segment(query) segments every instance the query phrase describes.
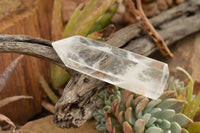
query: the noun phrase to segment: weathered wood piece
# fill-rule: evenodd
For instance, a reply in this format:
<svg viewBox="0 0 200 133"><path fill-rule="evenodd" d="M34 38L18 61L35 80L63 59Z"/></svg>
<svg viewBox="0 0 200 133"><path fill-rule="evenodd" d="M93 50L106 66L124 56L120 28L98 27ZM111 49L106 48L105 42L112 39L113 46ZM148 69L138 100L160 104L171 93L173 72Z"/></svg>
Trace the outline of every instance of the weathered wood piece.
<svg viewBox="0 0 200 133"><path fill-rule="evenodd" d="M187 19L186 18L190 19L191 16L196 16L200 11L199 7L200 3L200 1L194 0L187 0L189 1L185 2L182 4L170 9L163 12L157 16L154 17L150 19L150 21L157 31L158 30L160 29L160 25L162 25L172 22L177 19L183 18ZM144 33L140 25L138 24L133 24L122 29L115 33L115 36L113 36L113 40L108 40L108 42L110 42L114 45L112 46L121 47L125 45L129 45L126 43L135 38L141 37L139 36L144 35ZM178 28L178 26L175 22L175 24L173 27L177 26ZM198 22L199 18L194 21ZM184 20L182 23L185 24ZM163 37L165 36L160 35ZM197 29L196 29L197 31L199 30ZM166 27L165 29L167 29Z"/></svg>
<svg viewBox="0 0 200 133"><path fill-rule="evenodd" d="M70 126L79 127L88 119L95 108L95 97L98 92L105 87L105 82L100 81L82 74L78 73L74 71L71 71L72 77L65 89L61 98L56 105L56 112L54 120L57 125L61 127L72 127ZM200 26L198 22L200 21L200 17L198 13L200 12L200 1L191 0L183 4L164 12L151 20L151 21L156 28L159 29L159 32L164 39L168 46L179 40L185 37L190 34L194 33L200 30ZM123 29L115 33L114 37L107 41L108 44L119 47L123 46L123 48L127 49L134 52L148 56L149 55L157 50L156 45L146 36L144 34L138 24L134 24ZM0 39L0 52L17 52L34 56L47 59L57 64L66 69L50 45L44 41L27 41L23 42L23 39L27 37L23 36L21 41L17 40L11 41ZM5 38L5 36L0 36L0 38ZM182 23L179 22L179 18L180 20ZM134 39L131 41L129 40Z"/></svg>
<svg viewBox="0 0 200 133"><path fill-rule="evenodd" d="M0 107L0 112L10 118L14 123L19 124L23 124L33 117L42 110L41 102L44 95L43 91L41 88L37 74L40 73L44 76L48 83L50 80L49 67L49 63L43 60L33 57L28 56L24 56L23 60L21 61L12 74L5 87L2 91L0 95L0 99L4 99L4 98L16 95L31 95L35 98L31 100L22 100L11 103L1 108ZM0 34L13 34L17 35L18 34L29 35L35 37L39 37L47 39L50 39L51 29L51 24L50 26L53 0L0 0ZM4 71L4 70L15 58L20 55L13 53L0 53L0 73Z"/></svg>

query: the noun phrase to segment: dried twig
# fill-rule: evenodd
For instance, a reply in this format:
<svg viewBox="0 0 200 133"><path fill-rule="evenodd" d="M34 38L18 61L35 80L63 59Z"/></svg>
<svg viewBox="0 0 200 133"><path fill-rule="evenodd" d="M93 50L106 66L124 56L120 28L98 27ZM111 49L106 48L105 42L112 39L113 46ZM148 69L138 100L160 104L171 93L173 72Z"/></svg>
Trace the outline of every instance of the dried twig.
<svg viewBox="0 0 200 133"><path fill-rule="evenodd" d="M12 102L17 101L23 99L33 99L33 97L31 96L26 96L23 95L19 96L14 96L10 97L0 100L0 108Z"/></svg>
<svg viewBox="0 0 200 133"><path fill-rule="evenodd" d="M40 75L40 83L43 89L49 98L52 102L54 104L56 104L59 99L58 98L49 86L48 84L42 75Z"/></svg>
<svg viewBox="0 0 200 133"><path fill-rule="evenodd" d="M41 105L43 105L41 106L45 108L45 109L53 114L55 113L55 109L53 105L46 101L42 101Z"/></svg>
<svg viewBox="0 0 200 133"><path fill-rule="evenodd" d="M15 124L7 117L4 115L0 114L0 133L2 129L3 130L7 130L6 131L10 130L11 132L15 132L14 131L16 128Z"/></svg>
<svg viewBox="0 0 200 133"><path fill-rule="evenodd" d="M142 8L141 0L137 0L133 2L132 0L128 0L128 4L129 6L132 11L132 13L136 18L143 28L146 33L153 39L160 51L162 55L166 57L171 58L173 57L173 55L168 48L164 41L156 31L144 13L143 9Z"/></svg>
<svg viewBox="0 0 200 133"><path fill-rule="evenodd" d="M0 93L1 91L5 86L5 85L10 77L12 73L16 67L23 57L23 55L20 56L13 61L5 70L0 76Z"/></svg>

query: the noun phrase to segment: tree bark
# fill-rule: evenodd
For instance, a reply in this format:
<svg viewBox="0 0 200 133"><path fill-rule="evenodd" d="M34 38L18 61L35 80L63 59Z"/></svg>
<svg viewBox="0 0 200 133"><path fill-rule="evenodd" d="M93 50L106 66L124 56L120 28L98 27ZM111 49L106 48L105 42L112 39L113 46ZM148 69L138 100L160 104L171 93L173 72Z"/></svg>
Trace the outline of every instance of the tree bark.
<svg viewBox="0 0 200 133"><path fill-rule="evenodd" d="M61 127L72 127L70 126L78 127L82 125L91 115L95 108L95 96L100 90L105 88L106 83L71 70L69 70L72 77L65 89L62 96L56 105L56 111L54 120L57 125ZM200 21L200 1L191 0L183 4L164 12L156 17L150 20L159 32L159 33L163 38L166 42L167 45L172 45L177 41L187 36L200 30L200 26L198 22ZM15 38L11 41L5 40L5 36L0 36L0 52L17 52L43 58L55 63L66 69L65 67L52 48L49 44L50 42L39 39L32 38L24 36L8 36L8 38ZM148 56L157 50L156 46L148 36L143 33L141 28L138 24L134 24L123 29L115 33L115 34L111 39L107 41L108 44L126 49L143 55ZM16 41L16 37L21 38Z"/></svg>

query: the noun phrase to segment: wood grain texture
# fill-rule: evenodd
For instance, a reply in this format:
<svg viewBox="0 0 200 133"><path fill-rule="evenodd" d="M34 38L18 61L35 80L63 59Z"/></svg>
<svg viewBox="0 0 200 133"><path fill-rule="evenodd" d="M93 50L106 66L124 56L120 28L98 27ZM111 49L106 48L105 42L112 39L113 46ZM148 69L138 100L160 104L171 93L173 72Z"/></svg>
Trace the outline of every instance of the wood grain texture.
<svg viewBox="0 0 200 133"><path fill-rule="evenodd" d="M40 102L43 96L43 92L38 81L37 73L44 74L47 79L49 77L48 72L49 74L48 67L48 63L40 59L33 57L29 57L27 55L17 67L11 77L6 86L0 95L0 99L10 96L17 95L30 95L34 97L33 101L29 100L21 100L10 104L0 109L0 113L4 114L10 118L15 122L19 123L23 123L34 116L37 113L41 111L41 107ZM50 24L51 16L52 0L0 0L0 34L19 34L30 35L36 37L40 37L50 39ZM0 74L8 65L8 64L18 56L18 54L2 53L0 55Z"/></svg>
<svg viewBox="0 0 200 133"><path fill-rule="evenodd" d="M87 121L87 123L83 124L85 125L79 128L77 128L63 129L58 127L53 123L52 118L53 120L53 115L51 115L37 120L26 123L21 129L17 130L16 133L44 133L42 132L51 133L103 133L96 129L96 121L92 119L92 120Z"/></svg>

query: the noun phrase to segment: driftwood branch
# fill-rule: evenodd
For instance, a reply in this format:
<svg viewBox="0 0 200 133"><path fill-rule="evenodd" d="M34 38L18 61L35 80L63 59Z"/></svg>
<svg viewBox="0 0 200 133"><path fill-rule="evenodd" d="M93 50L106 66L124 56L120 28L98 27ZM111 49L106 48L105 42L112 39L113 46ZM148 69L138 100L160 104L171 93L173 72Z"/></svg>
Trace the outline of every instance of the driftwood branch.
<svg viewBox="0 0 200 133"><path fill-rule="evenodd" d="M72 76L64 91L62 96L56 105L56 111L54 121L58 126L63 127L72 127L70 126L78 127L82 125L91 115L95 108L95 97L98 92L105 87L106 83L98 80L79 73L65 67L51 46L51 42L41 39L24 36L0 35L0 52L15 52L29 55L41 58L46 59L56 64L69 71ZM200 31L200 27L199 23L200 19L200 1L194 0L190 0L178 6L167 11L162 13L156 17L152 18L150 21L165 41L167 45L173 44L177 41L195 32ZM128 50L147 56L156 51L157 47L148 36L144 34L139 24L134 24L118 31L114 35L107 43L117 47L121 47Z"/></svg>
<svg viewBox="0 0 200 133"><path fill-rule="evenodd" d="M150 36L157 46L162 55L166 57L171 58L173 57L173 55L167 46L164 41L156 31L155 29L149 21L149 20L146 16L143 10L141 0L137 0L133 2L132 0L128 0L128 4L130 9L131 9L132 13L143 28L144 31Z"/></svg>

